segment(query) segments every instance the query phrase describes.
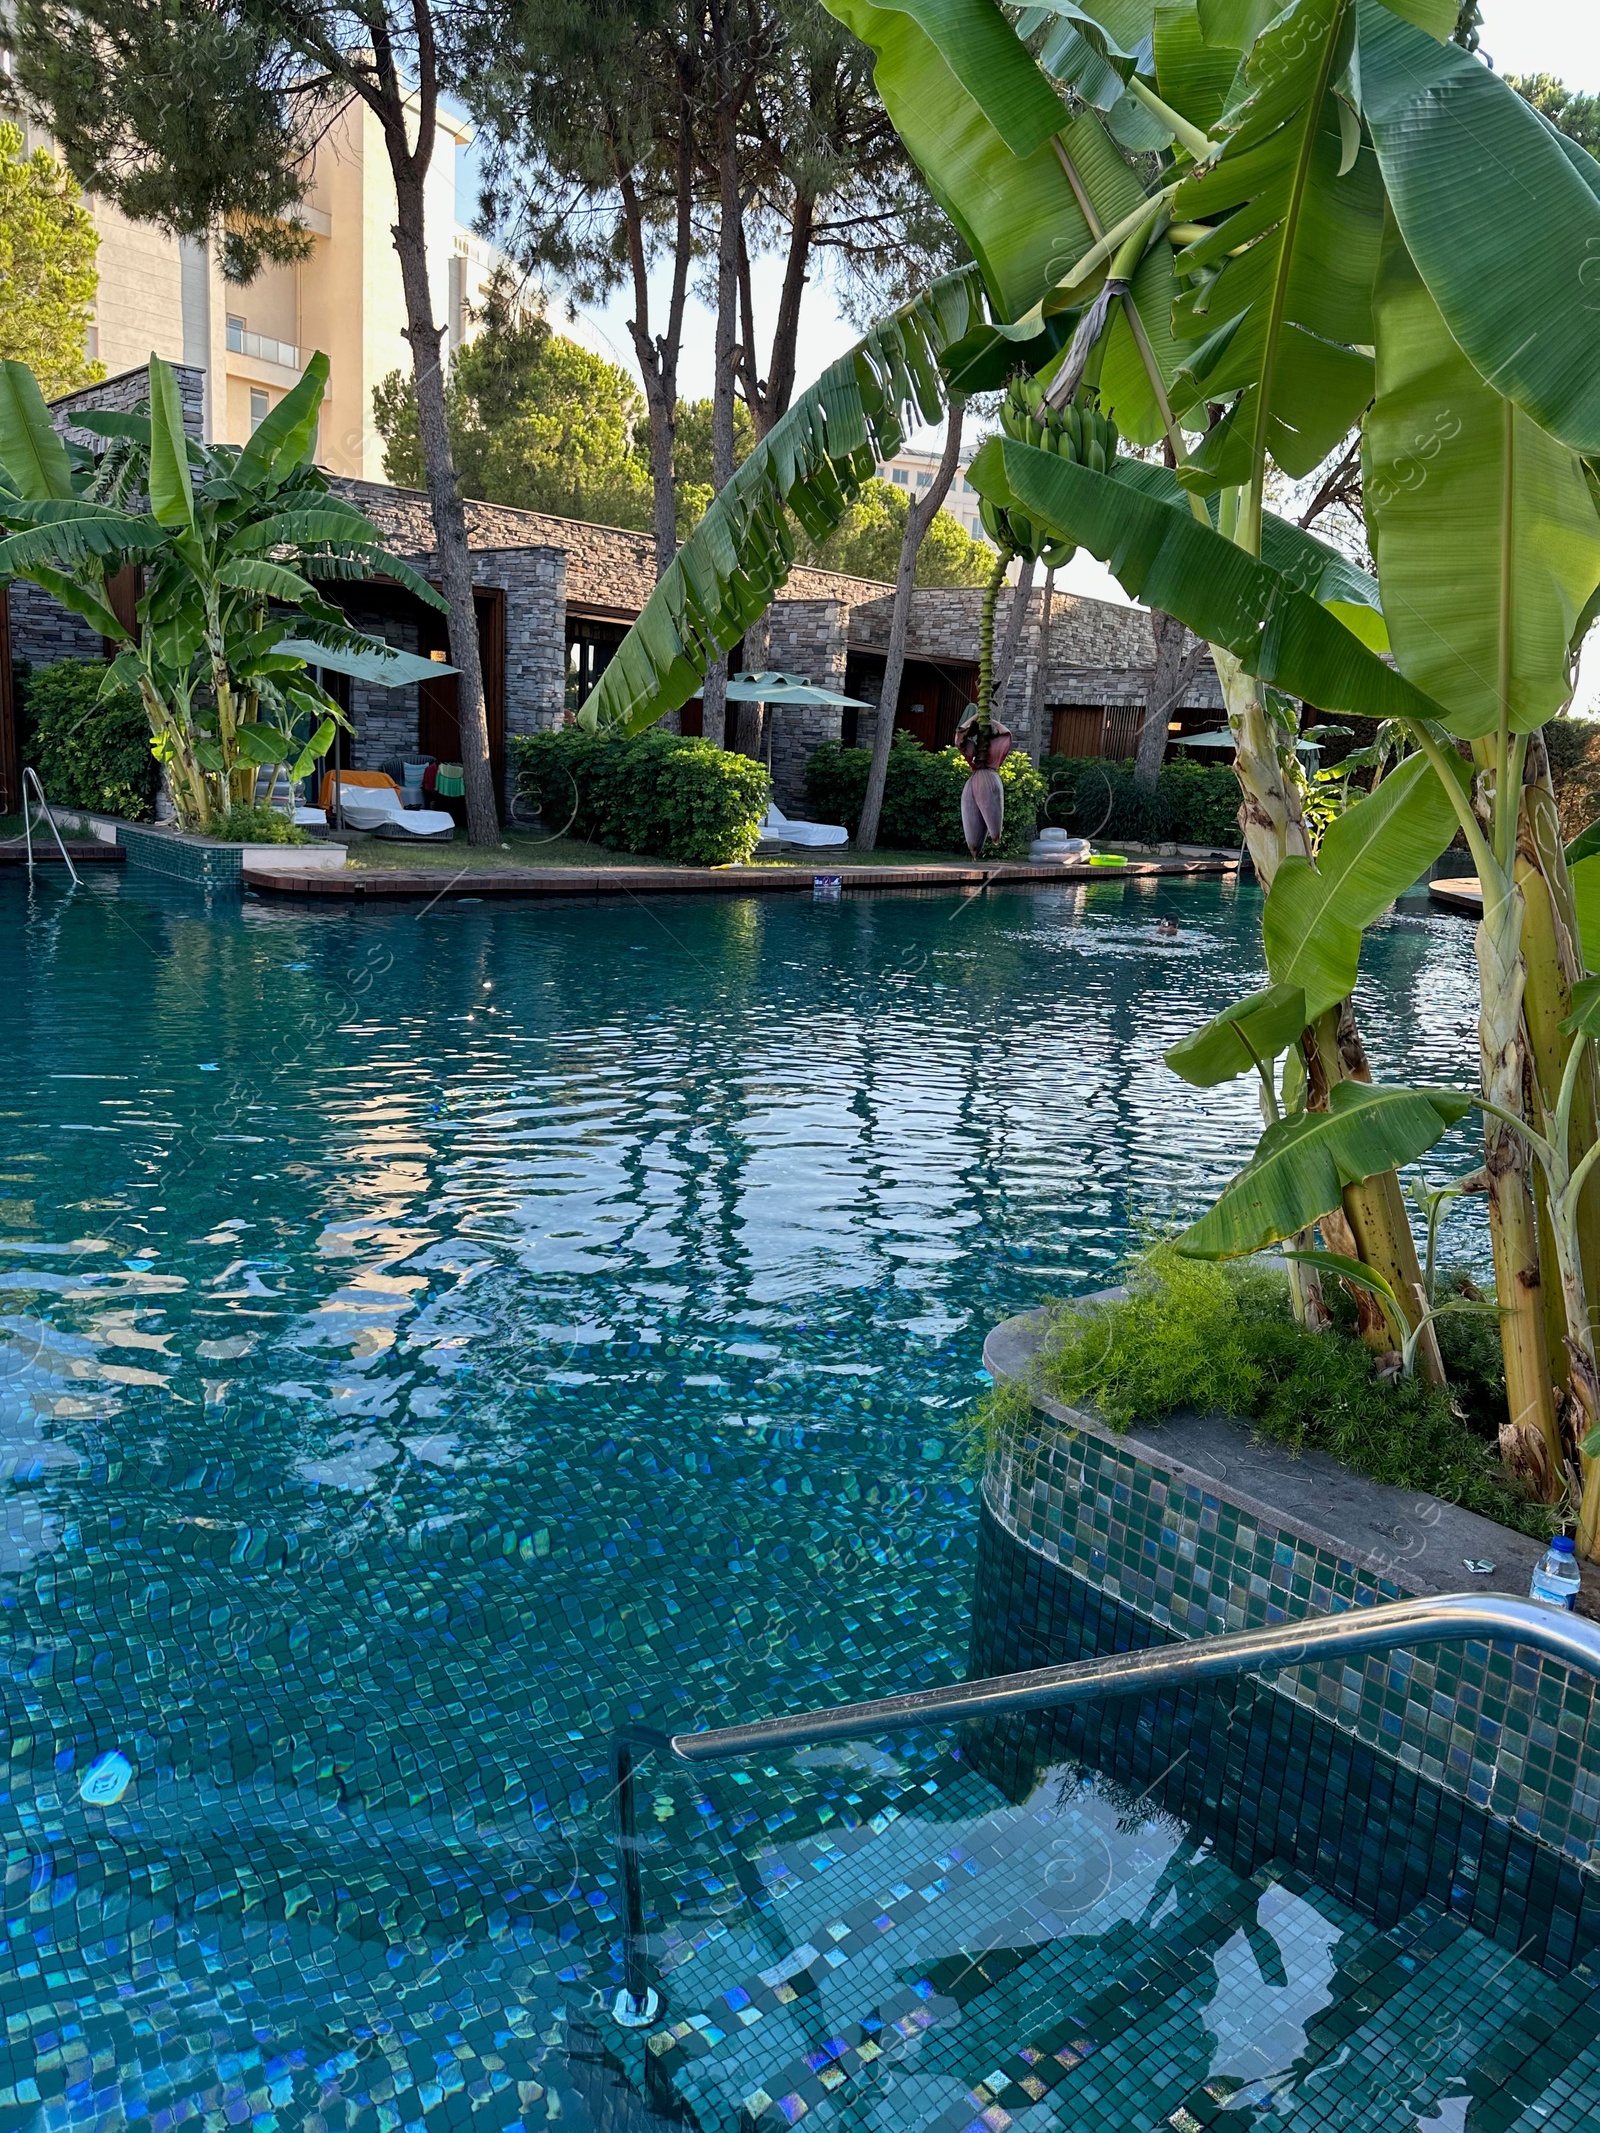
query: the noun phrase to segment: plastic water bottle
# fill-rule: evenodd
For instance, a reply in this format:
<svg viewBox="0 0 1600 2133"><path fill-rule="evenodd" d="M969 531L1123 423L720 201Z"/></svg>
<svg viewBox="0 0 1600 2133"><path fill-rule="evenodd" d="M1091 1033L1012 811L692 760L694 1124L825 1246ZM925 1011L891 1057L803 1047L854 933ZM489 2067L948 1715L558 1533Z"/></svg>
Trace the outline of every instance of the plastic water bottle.
<svg viewBox="0 0 1600 2133"><path fill-rule="evenodd" d="M1582 1584L1572 1539L1559 1534L1552 1541L1548 1550L1535 1567L1530 1584L1530 1597L1545 1605L1572 1611Z"/></svg>

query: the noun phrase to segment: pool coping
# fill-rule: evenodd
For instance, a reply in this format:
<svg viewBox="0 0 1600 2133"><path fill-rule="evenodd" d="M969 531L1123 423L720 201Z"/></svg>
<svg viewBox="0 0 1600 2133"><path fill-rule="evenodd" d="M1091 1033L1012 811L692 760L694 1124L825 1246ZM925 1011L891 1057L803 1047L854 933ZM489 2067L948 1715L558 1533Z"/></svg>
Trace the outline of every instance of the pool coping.
<svg viewBox="0 0 1600 2133"><path fill-rule="evenodd" d="M1224 1492L1229 1502L1368 1572L1393 1580L1418 1596L1489 1590L1526 1596L1533 1567L1544 1551L1540 1542L1430 1494L1376 1482L1314 1449L1293 1450L1254 1438L1247 1426L1219 1415L1176 1414L1157 1424L1141 1424L1119 1435L1094 1413L1059 1402L1036 1386L1033 1368L1049 1314L1038 1308L994 1326L984 1343L983 1364L997 1383L1022 1383L1036 1408L1071 1431L1082 1432L1170 1475L1176 1482L1212 1494ZM1600 1620L1600 1565L1585 1564L1578 1611ZM1493 1572L1476 1576L1465 1569L1466 1560L1494 1562Z"/></svg>
<svg viewBox="0 0 1600 2133"><path fill-rule="evenodd" d="M444 870L351 870L323 875L295 871L292 866L253 862L247 871L250 887L280 895L341 898L506 897L565 899L647 895L810 893L818 879L840 882L841 892L977 888L992 886L1048 887L1063 882L1105 882L1158 877L1221 876L1238 872L1237 859L1174 858L1130 861L1120 868L1022 862L839 867L836 871L819 864L749 867L695 868L674 866L470 869L451 876Z"/></svg>

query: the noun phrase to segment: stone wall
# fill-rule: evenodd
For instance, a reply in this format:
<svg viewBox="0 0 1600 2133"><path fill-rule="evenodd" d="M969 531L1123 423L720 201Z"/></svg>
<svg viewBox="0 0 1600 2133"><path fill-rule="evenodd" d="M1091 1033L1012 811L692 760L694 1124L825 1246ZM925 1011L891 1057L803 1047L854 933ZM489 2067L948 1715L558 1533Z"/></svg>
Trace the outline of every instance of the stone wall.
<svg viewBox="0 0 1600 2133"><path fill-rule="evenodd" d="M767 662L770 669L799 675L821 686L842 692L846 659L845 608L838 599L776 601L770 613ZM771 724L770 761L775 797L781 810L797 817L804 813L804 774L806 762L818 746L841 739L841 707L790 705L769 709L767 716Z"/></svg>
<svg viewBox="0 0 1600 2133"><path fill-rule="evenodd" d="M473 552L473 581L505 591L505 723L507 739L561 724L564 675L565 556L553 548ZM356 680L351 681L351 717L356 730L350 749L353 768L376 769L387 758L414 758L419 748L418 686L384 690ZM421 650L417 620L362 607L357 596L346 603L352 625L409 653ZM430 577L432 557L422 556L415 566ZM508 748L506 805L514 769Z"/></svg>
<svg viewBox="0 0 1600 2133"><path fill-rule="evenodd" d="M147 403L149 396L148 371L142 365L50 402L53 425L71 440L97 446L105 443L92 432L74 429L69 421L72 413L94 409L131 413ZM197 441L203 438L205 370L182 364L172 366L178 388L185 432Z"/></svg>
<svg viewBox="0 0 1600 2133"><path fill-rule="evenodd" d="M555 546L475 551L472 559L475 582L504 587L506 598L506 727L508 737L557 727L562 723L565 675L566 554Z"/></svg>

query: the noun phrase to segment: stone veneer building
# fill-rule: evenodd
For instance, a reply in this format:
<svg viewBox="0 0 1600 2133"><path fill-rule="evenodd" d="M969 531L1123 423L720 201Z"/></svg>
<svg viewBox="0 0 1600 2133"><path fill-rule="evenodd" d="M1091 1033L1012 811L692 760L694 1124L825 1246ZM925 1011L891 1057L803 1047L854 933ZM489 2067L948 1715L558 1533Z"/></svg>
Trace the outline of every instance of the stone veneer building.
<svg viewBox="0 0 1600 2133"><path fill-rule="evenodd" d="M491 747L503 796L509 804L507 739L558 725L580 705L655 584L651 536L481 503L468 503ZM1020 745L1034 755L1129 756L1134 751L1154 655L1148 617L1140 610L1058 592L1046 622L1041 588L1032 591L1003 712ZM867 710L785 708L769 714L766 746L779 804L792 813L802 807L805 759L824 740L869 745L875 727L891 619L892 591L876 581L798 567L772 607L766 663L866 700ZM976 686L979 590L919 589L914 602L897 723L928 747L946 746ZM459 755L452 677L391 691L333 679L355 727L346 751L349 768L429 755L451 761ZM10 590L11 656L34 664L104 657L103 640L36 588L19 583ZM444 618L396 586L330 586L358 626L416 653L446 657ZM434 545L426 496L367 481L339 480L335 485L370 514L391 548L427 573ZM69 431L74 408L133 405L145 393L144 371L132 371L56 403L58 426ZM1208 664L1173 719L1189 731L1221 724L1221 694ZM178 376L191 429L198 435L205 380L189 367ZM671 721L683 732L700 730L697 703ZM1014 593L1001 594L1000 631Z"/></svg>

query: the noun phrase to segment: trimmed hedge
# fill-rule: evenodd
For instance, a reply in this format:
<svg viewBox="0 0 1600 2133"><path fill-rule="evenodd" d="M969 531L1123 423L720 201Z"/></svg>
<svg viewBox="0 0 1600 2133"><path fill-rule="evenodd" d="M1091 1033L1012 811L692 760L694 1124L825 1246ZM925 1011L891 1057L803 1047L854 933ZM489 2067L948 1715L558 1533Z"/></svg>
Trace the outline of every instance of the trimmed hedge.
<svg viewBox="0 0 1600 2133"><path fill-rule="evenodd" d="M899 732L891 749L878 837L880 848L966 853L959 805L969 770L956 748L930 753L909 733ZM846 825L854 836L859 822L870 766L870 750L825 743L814 751L806 764L805 785L808 808L815 820ZM1042 816L1047 787L1027 755L1014 750L1000 769L1006 804L1005 834L988 856L1024 857Z"/></svg>
<svg viewBox="0 0 1600 2133"><path fill-rule="evenodd" d="M1093 758L1049 756L1040 765L1048 794L1042 817L1050 824L1106 841L1158 844L1167 842L1239 848L1242 840L1238 822L1240 791L1232 768L1179 760L1163 766L1153 791L1134 785L1131 764Z"/></svg>
<svg viewBox="0 0 1600 2133"><path fill-rule="evenodd" d="M102 664L65 660L26 674L21 718L27 735L25 757L38 773L48 799L58 804L101 812L136 821L150 818L161 781L160 767L153 756L148 720L137 691L122 686L99 696L106 669Z"/></svg>
<svg viewBox="0 0 1600 2133"><path fill-rule="evenodd" d="M770 798L770 782L764 767L742 754L653 729L631 739L573 728L514 738L511 743L517 766L517 794L525 809L539 812L548 826L568 825L568 833L613 849L665 858L678 863L711 866L742 862L753 853Z"/></svg>

